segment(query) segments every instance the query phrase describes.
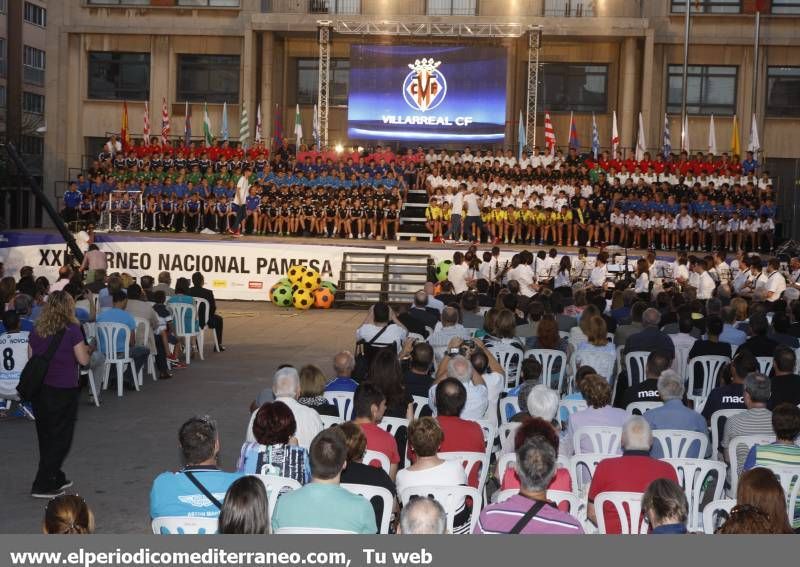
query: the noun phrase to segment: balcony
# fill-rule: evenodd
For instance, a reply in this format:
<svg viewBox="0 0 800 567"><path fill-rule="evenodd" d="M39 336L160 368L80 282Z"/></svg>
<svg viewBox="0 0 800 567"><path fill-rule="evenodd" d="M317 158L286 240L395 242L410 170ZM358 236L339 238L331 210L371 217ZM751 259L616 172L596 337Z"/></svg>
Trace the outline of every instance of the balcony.
<svg viewBox="0 0 800 567"><path fill-rule="evenodd" d="M545 0L544 2L542 15L546 17L594 17L596 0Z"/></svg>
<svg viewBox="0 0 800 567"><path fill-rule="evenodd" d="M239 8L241 4L241 0L83 0L87 6L108 7L133 7L146 6L159 8L164 7L172 8L176 7L195 8Z"/></svg>
<svg viewBox="0 0 800 567"><path fill-rule="evenodd" d="M25 83L42 86L44 85L45 71L44 69L37 68L25 65L23 65L23 79Z"/></svg>

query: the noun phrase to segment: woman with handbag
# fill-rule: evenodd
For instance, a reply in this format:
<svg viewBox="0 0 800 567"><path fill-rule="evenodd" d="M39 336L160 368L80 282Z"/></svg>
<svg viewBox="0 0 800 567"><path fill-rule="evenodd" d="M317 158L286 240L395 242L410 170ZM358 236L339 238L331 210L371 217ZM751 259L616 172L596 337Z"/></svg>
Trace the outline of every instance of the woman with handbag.
<svg viewBox="0 0 800 567"><path fill-rule="evenodd" d="M64 489L72 485L61 469L72 442L79 400L79 365L89 364L90 351L75 315L75 302L67 292L57 291L50 294L29 338L31 360L38 360L40 370L38 379L34 378L33 388L29 390L35 416L40 458L37 474L30 493L33 497L49 499L64 493ZM22 380L26 380L24 370Z"/></svg>

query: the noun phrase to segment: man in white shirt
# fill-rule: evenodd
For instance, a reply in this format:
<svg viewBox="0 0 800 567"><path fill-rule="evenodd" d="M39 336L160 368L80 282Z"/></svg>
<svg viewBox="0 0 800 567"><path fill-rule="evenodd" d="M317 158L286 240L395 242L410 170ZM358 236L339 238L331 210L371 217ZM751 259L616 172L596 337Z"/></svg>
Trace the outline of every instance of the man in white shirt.
<svg viewBox="0 0 800 567"><path fill-rule="evenodd" d="M595 267L591 270L589 278L589 283L596 287L604 287L606 283L608 274L607 263L608 256L606 252L600 252L597 256L595 263Z"/></svg>
<svg viewBox="0 0 800 567"><path fill-rule="evenodd" d="M696 286L697 292L696 297L700 300L706 300L711 298L716 285L713 279L707 271L706 261L703 259L698 259L694 266L694 271L697 275L697 282Z"/></svg>
<svg viewBox="0 0 800 567"><path fill-rule="evenodd" d="M378 302L371 307L364 322L356 331L356 337L357 341L362 341L366 343L371 343L375 345L389 345L394 343L399 354L407 335L407 330L400 322L391 308L385 302Z"/></svg>
<svg viewBox="0 0 800 567"><path fill-rule="evenodd" d="M480 198L476 192L467 190L467 186L462 183L459 188L459 191L467 191L464 198L464 203L466 206L466 215L464 223L464 231L466 240L469 241L473 240L472 227L477 225L477 231L476 240L479 241L482 235L486 230L481 219Z"/></svg>
<svg viewBox="0 0 800 567"><path fill-rule="evenodd" d="M455 295L458 295L467 291L470 282L469 277L469 267L464 260L464 254L460 251L454 253L453 259L453 263L449 269L447 278L453 285Z"/></svg>
<svg viewBox="0 0 800 567"><path fill-rule="evenodd" d="M253 172L247 167L237 182L235 196L234 194L233 204L236 208L236 215L234 223L235 229L228 228L228 233L236 237L241 236L241 224L246 215L246 201L249 194L250 186L249 179Z"/></svg>
<svg viewBox="0 0 800 567"><path fill-rule="evenodd" d="M513 270L513 278L510 271L508 275L508 280L515 280L519 283L520 289L520 294L526 297L531 297L537 293L538 289L536 274L529 261L533 261L532 253L525 251L521 254L525 256L523 262Z"/></svg>
<svg viewBox="0 0 800 567"><path fill-rule="evenodd" d="M451 222L450 227L445 234L446 239L461 241L462 225L462 213L464 205L464 199L465 195L463 189L459 188L453 197L451 205Z"/></svg>
<svg viewBox="0 0 800 567"><path fill-rule="evenodd" d="M780 262L776 257L768 261L766 272L767 279L766 286L766 300L771 302L776 301L780 298L783 292L786 288L786 281L783 275L779 272Z"/></svg>
<svg viewBox="0 0 800 567"><path fill-rule="evenodd" d="M436 408L436 387L438 383L447 378L455 378L463 384L467 392L466 403L460 417L467 420L482 420L488 407L488 389L481 375L476 372L467 358L460 354L458 345L462 344L461 339L455 338L451 341L450 346L437 371L436 379L429 391L429 399L428 404L430 408Z"/></svg>

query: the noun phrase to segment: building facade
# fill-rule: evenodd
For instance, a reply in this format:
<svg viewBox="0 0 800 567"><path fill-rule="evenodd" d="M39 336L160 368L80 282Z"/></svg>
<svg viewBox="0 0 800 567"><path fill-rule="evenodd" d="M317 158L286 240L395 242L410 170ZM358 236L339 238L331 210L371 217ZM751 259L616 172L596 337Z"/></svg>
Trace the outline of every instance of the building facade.
<svg viewBox="0 0 800 567"><path fill-rule="evenodd" d="M219 129L223 103L227 103L230 137L237 140L241 107L246 104L253 132L258 104L262 110L263 134L268 140L278 120L291 143L295 105L299 103L306 133L310 131L317 91L318 21L376 22L507 23L542 26L539 111L550 110L559 144L566 144L570 111L574 112L581 145L590 146L592 115L597 121L602 147L610 146L612 111L617 113L622 148L635 147L639 112L643 115L646 141L655 153L660 147L667 113L674 147L679 149L685 0L65 0L49 5L47 29L45 189L68 178L96 154L109 133L120 131L123 101L127 101L130 135L141 137L144 106L148 102L152 135L160 135L162 105L167 104L172 138L183 137L185 104L191 103L194 139L202 139L202 105L207 102L212 125ZM735 115L743 150L747 146L752 112L756 112L763 155L777 169L784 185L792 183L800 136L800 0L692 0L687 99L690 149L707 151L709 118L714 115L719 152L729 151ZM518 115L526 104L528 37L498 39L407 37L331 34L330 144L346 144L348 51L352 42L491 42L508 48L507 147L515 147ZM754 65L755 8L762 10L757 70ZM539 117L536 139L543 146L543 120Z"/></svg>

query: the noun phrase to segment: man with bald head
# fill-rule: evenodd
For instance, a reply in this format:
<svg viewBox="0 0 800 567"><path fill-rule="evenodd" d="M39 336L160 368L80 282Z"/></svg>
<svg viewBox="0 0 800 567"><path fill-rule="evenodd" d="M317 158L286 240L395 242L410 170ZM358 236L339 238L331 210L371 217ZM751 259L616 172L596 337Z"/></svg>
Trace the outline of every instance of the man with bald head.
<svg viewBox="0 0 800 567"><path fill-rule="evenodd" d="M438 502L429 497L422 497L418 498L412 498L407 504L403 506L400 516L400 522L398 528L398 533L405 535L442 535L446 533L446 526L447 522L445 510Z"/></svg>
<svg viewBox="0 0 800 567"><path fill-rule="evenodd" d="M461 339L455 337L451 342L439 366L433 386L429 390L428 406L434 410L437 406L437 387L439 383L449 378L454 378L462 384L466 391L466 399L463 406L458 414L461 418L471 420L483 419L488 407L488 388L481 375L475 371L469 359L460 354Z"/></svg>
<svg viewBox="0 0 800 567"><path fill-rule="evenodd" d="M441 317L441 322L437 324L434 331L428 338L428 342L433 348L435 352L444 349L454 337L465 339L469 338L471 334L459 321L459 311L454 307L448 306L443 309Z"/></svg>
<svg viewBox="0 0 800 567"><path fill-rule="evenodd" d="M428 306L429 295L423 290L420 290L415 293L412 303L407 312L406 317L410 318L420 323L424 326L433 329L438 321L440 316L440 310Z"/></svg>
<svg viewBox="0 0 800 567"><path fill-rule="evenodd" d="M338 391L341 392L354 392L359 384L352 378L352 374L355 367L355 359L353 354L349 351L342 351L335 355L333 361L333 365L335 376L327 384L325 388L326 392Z"/></svg>
<svg viewBox="0 0 800 567"><path fill-rule="evenodd" d="M675 357L675 347L670 337L659 329L661 314L656 308L647 308L642 315L642 331L629 336L626 341L623 354L627 355L629 352L642 351L651 352L656 351L667 354L671 361Z"/></svg>

